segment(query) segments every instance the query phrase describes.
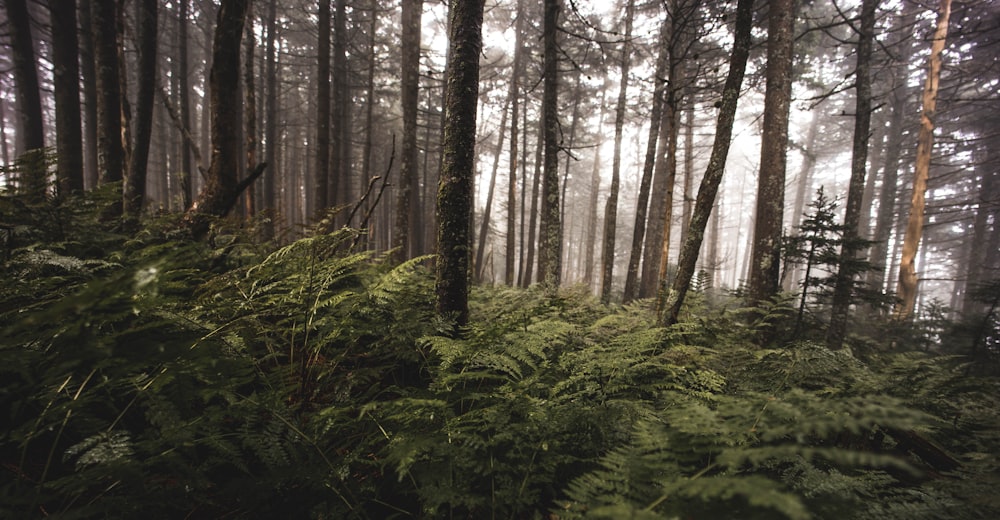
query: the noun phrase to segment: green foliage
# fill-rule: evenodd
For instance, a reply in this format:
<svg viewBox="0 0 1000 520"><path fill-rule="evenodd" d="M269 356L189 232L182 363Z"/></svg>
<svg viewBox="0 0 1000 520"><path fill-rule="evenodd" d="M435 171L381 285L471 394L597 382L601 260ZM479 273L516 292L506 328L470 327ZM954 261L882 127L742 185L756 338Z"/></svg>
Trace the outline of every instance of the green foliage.
<svg viewBox="0 0 1000 520"><path fill-rule="evenodd" d="M394 266L372 253L353 251L354 230L312 236L272 251L220 223L207 243L184 239L170 218L149 222L136 235L124 236L101 220L100 193L92 199L64 203L65 226L49 226L12 204L3 219L20 230L2 267L7 283L0 290L0 410L8 428L0 432L0 517L114 518L543 518L991 518L1000 508L996 500L1000 381L971 371L968 357L875 348L864 360L808 341L755 346L763 330L788 338L797 303L785 295L748 310L735 297L695 291L675 327L660 329L647 302L609 309L579 287L554 294L546 289L475 288L470 325L459 339L442 333L453 327L433 315L433 283L424 257ZM936 322L935 342L948 343L950 326Z"/></svg>

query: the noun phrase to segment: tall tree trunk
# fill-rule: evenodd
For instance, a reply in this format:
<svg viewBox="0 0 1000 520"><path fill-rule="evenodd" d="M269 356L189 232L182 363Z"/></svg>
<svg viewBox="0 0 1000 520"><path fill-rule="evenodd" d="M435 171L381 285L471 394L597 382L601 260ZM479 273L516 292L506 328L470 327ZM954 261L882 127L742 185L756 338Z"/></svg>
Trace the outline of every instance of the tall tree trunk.
<svg viewBox="0 0 1000 520"><path fill-rule="evenodd" d="M241 162L238 156L241 130L240 98L231 94L237 90L240 78L240 52L244 26L250 0L223 0L218 11L212 50L212 65L210 75L210 101L212 146L211 161L205 186L187 214L187 224L197 236L204 232L207 222L198 215L224 216L232 209L243 189L264 170L259 170L240 181L239 176Z"/></svg>
<svg viewBox="0 0 1000 520"><path fill-rule="evenodd" d="M331 17L330 0L318 0L317 78L316 142L315 153L315 211L320 212L328 208L332 202L329 197L330 189L330 130L331 108L331 85L330 81L331 69Z"/></svg>
<svg viewBox="0 0 1000 520"><path fill-rule="evenodd" d="M128 171L123 190L123 210L127 218L134 220L138 218L143 208L146 186L148 160L153 122L153 114L156 78L156 61L158 22L157 0L138 0L136 4L136 19L139 26L138 35L138 66L139 72L137 90L134 140Z"/></svg>
<svg viewBox="0 0 1000 520"><path fill-rule="evenodd" d="M417 191L418 165L417 127L419 92L419 53L421 37L422 0L402 0L401 68L401 106L403 114L403 129L399 183L394 236L394 247L398 249L395 254L397 261L404 260L412 255L411 234L415 225L413 196Z"/></svg>
<svg viewBox="0 0 1000 520"><path fill-rule="evenodd" d="M244 118L245 122L244 143L244 149L246 170L250 171L257 165L257 104L255 88L255 77L254 62L255 48L257 44L254 33L253 10L251 5L245 25L244 44L243 82L244 92ZM243 195L244 201L244 212L247 217L253 217L257 211L255 202L256 198L254 185L250 184Z"/></svg>
<svg viewBox="0 0 1000 520"><path fill-rule="evenodd" d="M560 200L558 170L558 56L559 50L557 41L560 0L544 0L543 41L544 48L543 71L543 122L542 137L544 152L542 195L542 219L540 235L539 273L543 282L551 291L560 286L562 235L560 213Z"/></svg>
<svg viewBox="0 0 1000 520"><path fill-rule="evenodd" d="M58 158L56 176L59 196L84 189L83 170L84 172L81 124L80 86L78 59L79 51L77 32L76 0L49 0L48 5L51 20L52 46L53 83L56 111L57 154Z"/></svg>
<svg viewBox="0 0 1000 520"><path fill-rule="evenodd" d="M928 61L928 73L924 88L922 102L921 125L919 133L912 196L906 230L904 237L897 292L901 300L894 311L897 319L904 320L910 318L915 308L918 285L915 262L924 223L925 199L933 142L933 133L936 104L941 65L941 54L945 45L951 8L951 0L940 0L939 14Z"/></svg>
<svg viewBox="0 0 1000 520"><path fill-rule="evenodd" d="M91 17L92 27L91 31L94 37L94 49L98 99L98 134L99 182L103 184L122 180L124 165L124 150L121 139L122 129L121 94L119 79L119 67L116 37L118 20L115 0L93 0Z"/></svg>
<svg viewBox="0 0 1000 520"><path fill-rule="evenodd" d="M594 147L594 154L589 193L588 210L588 230L583 253L585 257L584 270L584 281L589 288L594 288L594 257L598 227L598 211L601 176L601 156L600 152L603 142L599 134ZM599 106L602 107L597 128L603 128L605 116L605 103L603 90Z"/></svg>
<svg viewBox="0 0 1000 520"><path fill-rule="evenodd" d="M513 287L515 275L516 235L515 231L517 203L517 179L518 157L519 79L522 72L522 44L523 22L526 15L523 8L523 0L518 0L516 15L517 19L515 31L515 46L509 95L511 100L511 120L509 164L506 231L505 272L505 284Z"/></svg>
<svg viewBox="0 0 1000 520"><path fill-rule="evenodd" d="M752 253L749 272L748 299L751 304L756 304L771 298L778 293L780 273L780 249L783 220L789 112L791 98L795 0L770 0L768 14L768 38L763 128Z"/></svg>
<svg viewBox="0 0 1000 520"><path fill-rule="evenodd" d="M728 155L739 95L749 54L753 21L753 0L739 0L736 10L734 46L731 55L729 68L721 99L712 153L698 192L688 235L681 249L677 274L668 290L660 294L657 307L660 322L664 327L677 323L679 312L689 288L706 227L723 175Z"/></svg>
<svg viewBox="0 0 1000 520"><path fill-rule="evenodd" d="M529 217L529 227L528 232L525 274L521 287L527 287L531 285L533 277L533 272L536 262L536 229L538 229L539 211L539 192L543 174L542 168L544 144L542 134L543 121L540 126L536 143L535 158ZM539 279L543 276L541 269L541 262L539 259Z"/></svg>
<svg viewBox="0 0 1000 520"><path fill-rule="evenodd" d="M20 190L34 201L41 201L45 196L46 184L43 154L44 144L44 132L38 76L36 64L30 17L25 0L6 0L6 6L11 43L18 112L18 121L17 134L23 145L20 152Z"/></svg>
<svg viewBox="0 0 1000 520"><path fill-rule="evenodd" d="M858 41L855 85L856 89L855 126L854 131L851 176L845 210L844 224L845 228L832 302L831 320L826 334L826 345L832 349L841 349L846 332L855 276L854 267L860 248L858 233L858 223L861 213L867 163L872 106L870 67L873 48L876 13L879 0L863 0L862 5Z"/></svg>
<svg viewBox="0 0 1000 520"><path fill-rule="evenodd" d="M685 116L684 131L685 135L684 148L684 177L682 199L681 233L680 238L682 244L686 238L694 203L693 191L694 169L694 119L696 102L692 91L685 95L686 104L684 112Z"/></svg>
<svg viewBox="0 0 1000 520"><path fill-rule="evenodd" d="M84 125L83 130L84 144L84 184L86 189L92 189L98 185L98 109L94 46L94 37L92 32L91 9L92 0L81 0L79 4L79 65L82 84Z"/></svg>
<svg viewBox="0 0 1000 520"><path fill-rule="evenodd" d="M483 4L478 0L451 0L449 17L450 55L448 67L448 88L444 134L444 156L439 183L438 204L438 243L439 251L436 282L437 310L440 315L455 319L454 335L468 323L468 293L470 250L469 219L472 202L472 185L475 168L476 121L479 86L479 58L482 47Z"/></svg>
<svg viewBox="0 0 1000 520"><path fill-rule="evenodd" d="M869 261L872 267L868 273L866 282L870 288L880 291L885 290L888 272L886 261L888 255L889 239L893 231L893 226L896 215L899 167L906 127L909 123L906 118L907 111L912 90L908 85L908 71L914 48L911 41L913 24L917 14L917 3L905 2L902 12L893 23L894 47L899 49L896 59L889 71L891 75L891 93L889 97L890 116L882 176L882 183L875 226L871 239L873 243L869 253Z"/></svg>
<svg viewBox="0 0 1000 520"><path fill-rule="evenodd" d="M376 35L378 28L378 0L370 0L368 7L369 16L368 37L368 52L366 66L365 100L366 98L364 138L362 152L361 177L364 183L372 182L373 178L372 172L374 137L375 76L377 45ZM346 226L351 226L353 222L347 222Z"/></svg>
<svg viewBox="0 0 1000 520"><path fill-rule="evenodd" d="M666 17L661 27L659 43L660 54L657 60L654 76L654 88L650 116L650 126L636 206L635 222L623 296L623 304L634 300L639 290L639 271L643 248L643 243L646 238L647 212L656 158L657 144L661 126L665 90L667 86L664 80L669 51L667 46L670 23L670 17Z"/></svg>
<svg viewBox="0 0 1000 520"><path fill-rule="evenodd" d="M332 205L342 206L353 202L352 181L350 174L351 148L351 118L350 83L347 67L346 0L336 0L336 10L334 16L333 39L333 58L331 147L331 174L329 199ZM342 225L346 225L347 212L341 212L336 220Z"/></svg>
<svg viewBox="0 0 1000 520"><path fill-rule="evenodd" d="M269 0L266 21L267 39L265 45L265 79L266 85L264 138L265 142L264 157L266 162L271 165L270 172L265 172L263 179L263 210L270 214L264 229L265 239L274 238L276 222L279 218L277 205L279 185L276 181L278 166L278 130L277 119L279 96L277 89L276 22L276 8L277 0ZM289 213L282 216L287 219L291 217Z"/></svg>
<svg viewBox="0 0 1000 520"><path fill-rule="evenodd" d="M498 170L506 131L508 109L511 102L513 93L509 91L502 112L496 150L489 183L486 203L481 220L479 232L477 238L478 240L474 265L475 271L475 278L482 282L485 271L483 262L490 220Z"/></svg>
<svg viewBox="0 0 1000 520"><path fill-rule="evenodd" d="M621 51L620 73L621 75L616 109L614 147L614 153L612 161L612 176L608 198L605 209L602 263L602 278L600 296L602 303L609 303L613 277L613 268L615 261L615 249L617 218L617 209L619 192L623 130L627 98L628 77L630 65L631 42L635 4L635 0L628 0L625 15L625 34Z"/></svg>

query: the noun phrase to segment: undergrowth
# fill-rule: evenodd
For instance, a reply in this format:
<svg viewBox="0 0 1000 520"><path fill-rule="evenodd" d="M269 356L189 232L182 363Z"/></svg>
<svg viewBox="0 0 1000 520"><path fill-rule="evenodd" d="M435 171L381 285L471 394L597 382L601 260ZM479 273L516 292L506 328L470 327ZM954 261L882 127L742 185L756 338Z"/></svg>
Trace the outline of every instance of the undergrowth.
<svg viewBox="0 0 1000 520"><path fill-rule="evenodd" d="M757 309L743 309L730 298L695 291L678 326L659 329L647 301L623 307L606 307L577 287L552 295L540 289L475 288L470 324L458 340L442 333L453 328L434 316L429 257L393 266L381 255L353 250L354 230L311 236L277 249L219 223L209 241L188 241L168 217L148 223L137 235L125 236L100 219L101 193L84 201L68 202L44 216L12 199L0 201L4 221L17 231L4 260L0 305L0 412L7 427L0 432L0 518L881 518L993 518L997 513L997 379L969 370L968 358L898 348L871 351L863 360L804 338L780 341L794 320L794 305L782 298ZM764 349L756 346L763 330L780 339Z"/></svg>

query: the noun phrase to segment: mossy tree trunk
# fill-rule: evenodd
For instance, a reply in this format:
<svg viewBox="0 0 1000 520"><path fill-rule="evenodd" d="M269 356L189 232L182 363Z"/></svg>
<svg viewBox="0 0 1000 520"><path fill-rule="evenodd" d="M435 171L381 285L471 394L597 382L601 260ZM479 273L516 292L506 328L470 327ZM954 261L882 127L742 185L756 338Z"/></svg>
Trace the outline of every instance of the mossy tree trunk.
<svg viewBox="0 0 1000 520"><path fill-rule="evenodd" d="M562 228L561 224L558 167L559 144L558 139L558 56L559 50L557 42L559 13L561 9L560 0L544 0L543 35L543 107L542 138L544 150L542 189L542 218L540 235L539 273L543 283L551 289L555 289L560 285L561 271Z"/></svg>

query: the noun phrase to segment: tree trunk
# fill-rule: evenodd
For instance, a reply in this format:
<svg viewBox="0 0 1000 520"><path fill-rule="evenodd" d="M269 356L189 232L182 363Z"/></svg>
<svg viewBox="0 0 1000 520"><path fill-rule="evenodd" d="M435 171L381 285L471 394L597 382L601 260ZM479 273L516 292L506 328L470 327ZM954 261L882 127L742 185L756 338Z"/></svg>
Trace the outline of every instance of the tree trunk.
<svg viewBox="0 0 1000 520"><path fill-rule="evenodd" d="M439 251L436 282L437 312L441 315L455 320L454 334L460 334L460 329L468 323L468 294L470 251L470 216L475 159L476 122L479 86L479 58L482 47L483 4L478 0L451 0L449 19L450 48L448 70L448 88L444 134L444 156L439 183L438 204L438 243Z"/></svg>
<svg viewBox="0 0 1000 520"><path fill-rule="evenodd" d="M333 38L333 65L331 123L331 173L329 201L332 205L343 206L353 202L352 181L350 174L351 146L351 119L350 82L347 68L346 31L346 0L337 0L334 17ZM341 226L346 225L347 212L341 212L337 217L337 221Z"/></svg>
<svg viewBox="0 0 1000 520"><path fill-rule="evenodd" d="M402 261L411 256L411 232L414 227L413 195L416 191L418 170L417 127L419 92L419 53L421 37L422 0L402 0L401 70L401 106L403 114L403 129L400 170L394 237L395 256L398 261Z"/></svg>
<svg viewBox="0 0 1000 520"><path fill-rule="evenodd" d="M477 239L476 255L474 264L476 280L482 282L485 271L485 267L483 263L490 220L498 170L506 131L508 109L512 99L513 94L510 90L502 111L497 143L497 147L492 167L485 208L482 215L479 232Z"/></svg>
<svg viewBox="0 0 1000 520"><path fill-rule="evenodd" d="M654 76L654 88L650 116L650 126L636 206L635 222L623 296L623 304L634 300L639 290L639 271L643 248L643 243L646 238L647 212L656 156L657 144L660 133L666 83L663 79L665 74L669 50L667 46L670 17L666 17L662 23L659 42L660 54L657 60Z"/></svg>
<svg viewBox="0 0 1000 520"><path fill-rule="evenodd" d="M81 0L79 4L79 65L82 84L84 125L83 130L84 144L84 184L86 189L92 189L98 185L98 109L94 46L94 38L92 33L91 6L91 0Z"/></svg>
<svg viewBox="0 0 1000 520"><path fill-rule="evenodd" d="M125 179L123 191L123 208L125 216L130 220L138 219L143 207L146 189L147 169L153 120L153 114L156 79L156 58L158 23L157 0L138 0L136 4L136 18L138 25L138 66L139 72L137 90L134 141L127 175Z"/></svg>
<svg viewBox="0 0 1000 520"><path fill-rule="evenodd" d="M895 308L896 319L903 320L910 318L915 308L918 286L915 261L924 223L925 199L933 142L933 134L936 103L941 65L941 54L945 45L951 8L951 0L940 0L940 9L928 64L928 73L923 92L923 102L914 176L913 190L905 235L902 244L902 253L897 291L901 301Z"/></svg>
<svg viewBox="0 0 1000 520"><path fill-rule="evenodd" d="M518 142L519 94L519 79L522 72L522 44L523 22L526 15L523 8L523 0L518 0L516 15L517 19L515 31L515 46L510 87L511 111L511 123L508 186L506 234L505 269L505 284L513 287L515 279L516 235L515 230L516 223L517 195Z"/></svg>
<svg viewBox="0 0 1000 520"><path fill-rule="evenodd" d="M233 208L241 191L263 170L252 173L243 181L239 181L240 160L238 156L241 128L239 97L231 95L238 89L240 70L240 47L249 0L223 0L218 10L216 26L212 49L212 65L210 75L210 102L209 109L211 113L212 157L205 185L186 217L187 225L198 235L205 231L207 222L198 215L224 216Z"/></svg>
<svg viewBox="0 0 1000 520"><path fill-rule="evenodd" d="M898 49L898 56L889 71L891 75L891 92L889 98L890 115L882 177L882 183L875 226L871 239L873 243L868 256L872 268L868 273L866 283L872 290L885 291L888 272L886 262L888 255L889 239L893 231L897 202L899 165L906 128L909 124L906 115L912 90L908 85L908 66L912 58L914 47L911 42L913 25L917 12L916 3L906 2L903 11L894 21L892 30L894 37L893 47Z"/></svg>
<svg viewBox="0 0 1000 520"><path fill-rule="evenodd" d="M91 16L92 27L91 31L94 37L94 48L98 102L98 136L99 182L103 184L122 180L124 164L124 150L121 139L122 129L121 94L119 79L117 44L116 40L117 12L114 0L93 0Z"/></svg>
<svg viewBox="0 0 1000 520"><path fill-rule="evenodd" d="M805 143L799 143L802 159L797 179L796 190L790 227L794 231L798 231L806 204L805 200L806 194L811 191L812 177L817 159L816 144L819 126L817 112L813 111L806 134ZM798 275L799 271L795 269L789 274L787 266L782 275L782 289L788 291L798 285Z"/></svg>
<svg viewBox="0 0 1000 520"><path fill-rule="evenodd" d="M527 243L527 250L525 264L525 275L522 281L522 287L527 287L531 285L536 261L536 229L538 229L539 205L539 191L542 178L542 162L544 145L542 137L542 129L540 126L536 143L534 171L529 217L529 225ZM539 265L539 277L541 277L541 265ZM541 264L540 260L537 264Z"/></svg>
<svg viewBox="0 0 1000 520"><path fill-rule="evenodd" d="M48 0L48 6L51 21L52 43L53 83L56 111L57 156L58 156L56 176L59 196L66 195L84 189L83 174L84 170L81 125L80 85L78 61L79 57L79 50L77 33L76 0Z"/></svg>
<svg viewBox="0 0 1000 520"><path fill-rule="evenodd" d="M841 349L846 333L847 322L853 291L855 272L854 264L859 251L858 222L860 218L866 171L872 107L870 65L873 47L877 5L880 0L862 0L856 68L856 101L851 176L845 210L844 233L832 302L831 320L826 334L826 345L832 349Z"/></svg>
<svg viewBox="0 0 1000 520"><path fill-rule="evenodd" d="M18 113L17 135L23 144L20 150L19 190L37 203L45 198L46 187L44 156L44 132L39 85L31 27L30 17L25 0L6 0L6 6L8 21L7 27L10 32Z"/></svg>
<svg viewBox="0 0 1000 520"><path fill-rule="evenodd" d="M276 222L279 218L277 207L277 198L278 185L275 181L278 169L277 127L277 119L279 95L277 91L276 22L276 8L277 0L270 0L268 7L266 22L267 38L265 45L265 79L266 85L264 138L265 142L264 157L266 162L271 165L270 172L265 173L263 179L263 210L269 213L267 223L264 228L265 239L274 238ZM289 218L291 214L285 214L285 219Z"/></svg>
<svg viewBox="0 0 1000 520"><path fill-rule="evenodd" d="M318 0L317 78L316 140L315 153L315 191L313 195L315 202L315 211L320 212L328 208L332 204L329 198L330 186L330 130L331 108L330 57L331 33L331 17L330 0Z"/></svg>
<svg viewBox="0 0 1000 520"><path fill-rule="evenodd" d="M738 100L749 52L753 22L753 0L739 0L736 10L735 35L729 70L721 99L712 153L698 192L687 237L680 252L678 272L669 290L660 294L657 307L660 322L664 327L677 323L679 312L689 288L706 227L723 175L730 145Z"/></svg>
<svg viewBox="0 0 1000 520"><path fill-rule="evenodd" d="M609 194L605 209L602 263L602 278L600 296L602 303L609 303L613 277L613 268L615 261L615 249L617 218L617 209L620 183L621 153L627 96L628 76L630 65L630 43L632 32L635 4L635 0L628 0L625 15L625 34L621 50L620 79L615 121L614 152L612 166L612 176Z"/></svg>
<svg viewBox="0 0 1000 520"><path fill-rule="evenodd" d="M255 88L255 77L254 62L255 48L257 44L254 33L253 10L251 5L245 25L244 45L243 82L245 103L244 108L244 118L245 124L244 141L245 167L248 172L257 165L257 102ZM253 217L257 211L255 202L256 198L254 185L250 184L243 195L244 199L244 212L247 217Z"/></svg>
<svg viewBox="0 0 1000 520"><path fill-rule="evenodd" d="M601 177L601 156L600 152L603 142L599 135L595 147L589 194L588 211L588 230L583 253L585 257L583 280L589 288L594 288L594 252L596 244L596 237L598 230L598 208ZM605 115L603 90L599 105L602 107L597 128L603 128Z"/></svg>
<svg viewBox="0 0 1000 520"><path fill-rule="evenodd" d="M795 0L771 0L768 12L768 39L763 126L752 254L749 273L748 294L749 303L758 304L771 298L778 293L780 273L780 249L783 219L789 112L791 97Z"/></svg>
<svg viewBox="0 0 1000 520"><path fill-rule="evenodd" d="M558 172L558 155L559 151L558 132L558 57L559 50L557 41L560 0L544 0L543 41L544 48L543 71L543 125L542 138L544 150L543 180L542 187L542 219L540 237L539 272L543 282L551 291L560 286L562 235L560 213L560 198Z"/></svg>

